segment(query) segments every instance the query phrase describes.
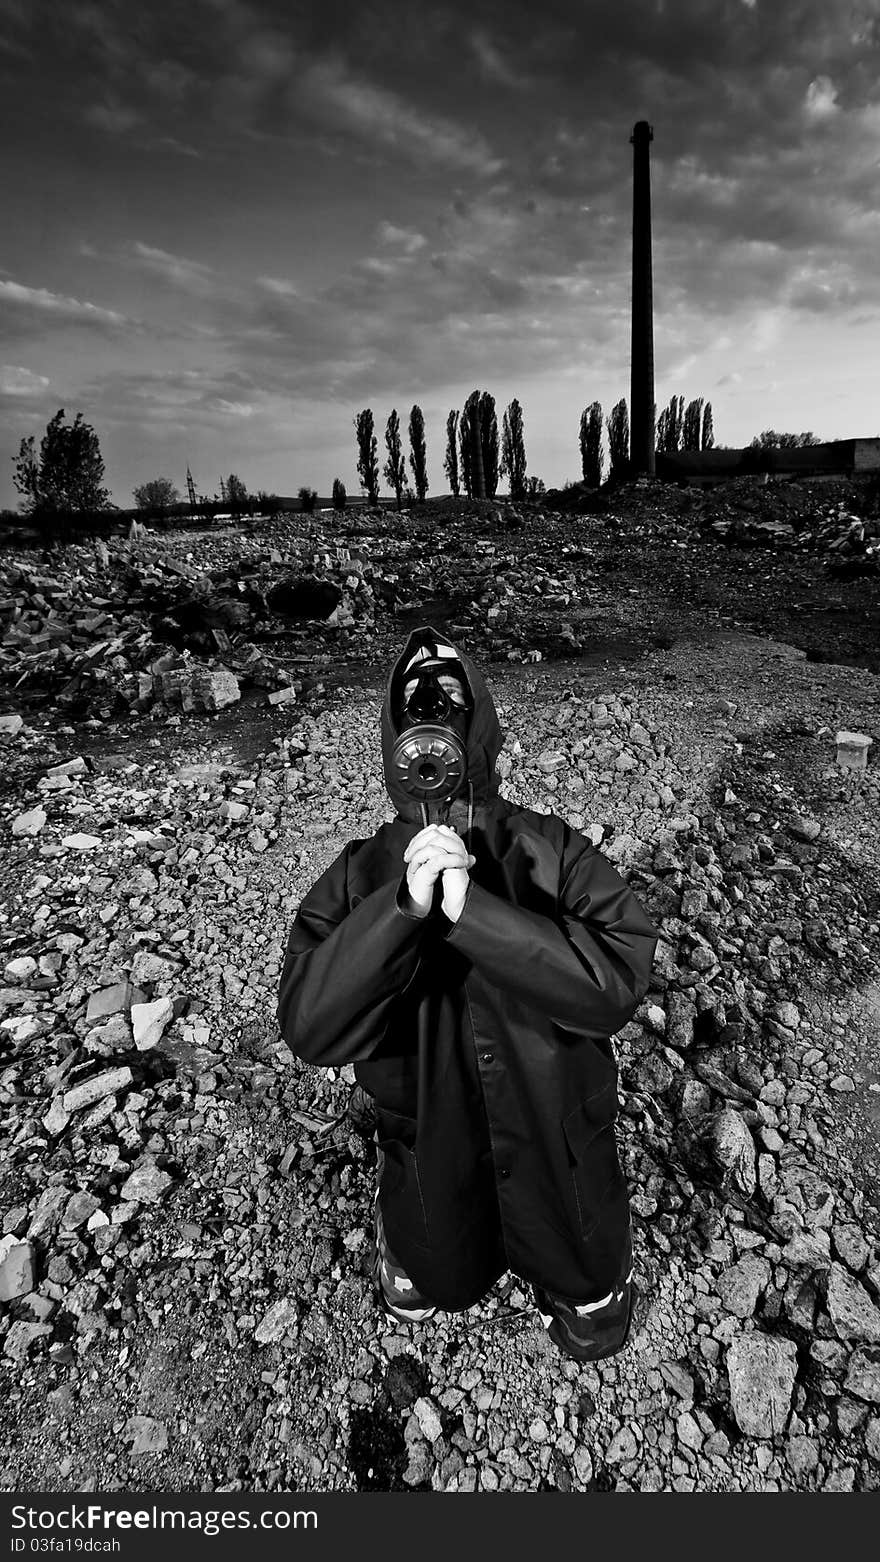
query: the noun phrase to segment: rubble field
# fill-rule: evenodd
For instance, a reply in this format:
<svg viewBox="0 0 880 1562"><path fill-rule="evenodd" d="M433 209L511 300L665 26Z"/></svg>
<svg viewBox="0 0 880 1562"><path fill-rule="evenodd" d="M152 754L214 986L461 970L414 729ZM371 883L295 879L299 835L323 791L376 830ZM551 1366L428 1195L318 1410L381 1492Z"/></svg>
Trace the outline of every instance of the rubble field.
<svg viewBox="0 0 880 1562"><path fill-rule="evenodd" d="M564 490L537 506L429 504L420 511L289 516L225 531L169 532L0 553L0 1480L8 1491L854 1491L880 1488L880 634L876 494L870 483L764 484L756 477L702 492L647 483L596 495ZM302 895L349 838L367 836L392 813L382 779L378 718L388 664L414 625L446 628L485 670L507 738L499 763L503 796L566 817L618 865L661 931L649 992L616 1040L621 1069L619 1143L632 1195L639 1305L626 1351L592 1368L561 1358L544 1333L527 1285L509 1273L477 1307L411 1328L386 1322L367 1272L375 1148L347 1114L351 1072L302 1066L278 1039L274 1006L287 932Z"/></svg>

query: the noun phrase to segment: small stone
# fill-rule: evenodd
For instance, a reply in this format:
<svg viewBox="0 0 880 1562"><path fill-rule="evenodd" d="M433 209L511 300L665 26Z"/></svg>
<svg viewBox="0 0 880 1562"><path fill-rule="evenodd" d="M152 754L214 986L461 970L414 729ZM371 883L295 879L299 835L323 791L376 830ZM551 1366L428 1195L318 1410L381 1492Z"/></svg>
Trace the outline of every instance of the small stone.
<svg viewBox="0 0 880 1562"><path fill-rule="evenodd" d="M837 1074L830 1082L830 1089L838 1093L850 1093L854 1092L856 1088L855 1083L851 1077L845 1074Z"/></svg>
<svg viewBox="0 0 880 1562"><path fill-rule="evenodd" d="M11 829L14 836L37 836L46 824L47 814L42 807L38 806L33 809L19 814L13 821Z"/></svg>
<svg viewBox="0 0 880 1562"><path fill-rule="evenodd" d="M93 851L104 844L101 838L82 832L77 832L73 834L63 837L61 844L69 849L84 852Z"/></svg>
<svg viewBox="0 0 880 1562"><path fill-rule="evenodd" d="M62 1215L61 1224L61 1230L74 1230L85 1223L99 1207L99 1200L92 1195L84 1191L78 1191L71 1196Z"/></svg>
<svg viewBox="0 0 880 1562"><path fill-rule="evenodd" d="M23 725L23 719L18 713L13 713L0 716L0 735L5 736L15 736L21 729Z"/></svg>
<svg viewBox="0 0 880 1562"><path fill-rule="evenodd" d="M695 1385L693 1376L682 1363L675 1361L669 1361L660 1363L660 1371L663 1378L681 1400L688 1404L693 1403L695 1390Z"/></svg>
<svg viewBox="0 0 880 1562"><path fill-rule="evenodd" d="M786 1444L786 1456L788 1464L796 1476L800 1477L808 1474L817 1468L819 1461L819 1445L815 1439L804 1436L792 1436Z"/></svg>
<svg viewBox="0 0 880 1562"><path fill-rule="evenodd" d="M442 1435L442 1423L438 1408L433 1400L427 1397L419 1397L413 1405L413 1413L424 1436L428 1442L433 1443Z"/></svg>
<svg viewBox="0 0 880 1562"><path fill-rule="evenodd" d="M770 1266L767 1260L755 1254L747 1253L719 1276L716 1286L727 1311L742 1319L750 1317L754 1314L758 1299L769 1283L771 1276Z"/></svg>
<svg viewBox="0 0 880 1562"><path fill-rule="evenodd" d="M168 997L161 997L152 1002L132 1005L131 1016L135 1046L140 1051L146 1051L156 1046L174 1015L174 1008L172 999Z"/></svg>
<svg viewBox="0 0 880 1562"><path fill-rule="evenodd" d="M298 1323L298 1308L295 1300L283 1296L271 1306L254 1330L254 1338L260 1344L272 1344L280 1342L285 1336L293 1332Z"/></svg>
<svg viewBox="0 0 880 1562"><path fill-rule="evenodd" d="M821 826L818 821L795 813L788 819L788 827L789 833L798 839L808 842L815 840L821 832Z"/></svg>
<svg viewBox="0 0 880 1562"><path fill-rule="evenodd" d="M42 1125L48 1134L53 1137L61 1133L70 1121L70 1114L65 1111L60 1098L56 1096L41 1120Z"/></svg>
<svg viewBox="0 0 880 1562"><path fill-rule="evenodd" d="M39 973L39 967L37 961L30 956L22 956L10 960L4 968L4 978L8 983L18 985L27 985L32 977Z"/></svg>
<svg viewBox="0 0 880 1562"><path fill-rule="evenodd" d="M623 1426L614 1436L606 1454L607 1461L611 1464L619 1464L635 1458L638 1452L638 1445L634 1435L628 1426Z"/></svg>
<svg viewBox="0 0 880 1562"><path fill-rule="evenodd" d="M694 1452L702 1451L704 1439L702 1431L692 1415L688 1412L683 1412L677 1417L676 1426L677 1434L680 1441Z"/></svg>
<svg viewBox="0 0 880 1562"><path fill-rule="evenodd" d="M576 1477L582 1485L587 1486L592 1481L594 1470L592 1458L588 1449L578 1444L573 1451L572 1460Z"/></svg>
<svg viewBox="0 0 880 1562"><path fill-rule="evenodd" d="M132 1203L157 1204L174 1179L156 1165L154 1161L148 1159L135 1169L123 1184L120 1191L123 1200Z"/></svg>
<svg viewBox="0 0 880 1562"><path fill-rule="evenodd" d="M168 1444L168 1433L164 1423L148 1416L134 1416L129 1419L126 1428L127 1437L133 1438L131 1452L133 1456L166 1451Z"/></svg>
<svg viewBox="0 0 880 1562"><path fill-rule="evenodd" d="M220 817L235 822L239 822L247 818L250 811L247 805L238 802L234 800L226 800L219 806L218 813Z"/></svg>

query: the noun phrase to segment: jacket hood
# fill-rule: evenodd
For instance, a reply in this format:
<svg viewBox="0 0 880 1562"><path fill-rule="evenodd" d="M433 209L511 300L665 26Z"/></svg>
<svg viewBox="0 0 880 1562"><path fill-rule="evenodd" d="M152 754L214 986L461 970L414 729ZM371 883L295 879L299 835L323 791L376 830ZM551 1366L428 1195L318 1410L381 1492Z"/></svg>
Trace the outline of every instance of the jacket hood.
<svg viewBox="0 0 880 1562"><path fill-rule="evenodd" d="M470 808L491 802L498 795L499 779L495 767L504 739L492 697L481 673L468 656L445 635L428 625L413 631L389 673L381 714L381 737L383 766L386 789L400 817L421 824L427 822L425 806L408 795L394 774L391 765L392 750L398 734L392 715L392 694L409 663L418 650L434 641L451 649L459 660L467 678L473 703L467 738L467 785L465 792ZM431 805L431 811L436 814L436 805Z"/></svg>

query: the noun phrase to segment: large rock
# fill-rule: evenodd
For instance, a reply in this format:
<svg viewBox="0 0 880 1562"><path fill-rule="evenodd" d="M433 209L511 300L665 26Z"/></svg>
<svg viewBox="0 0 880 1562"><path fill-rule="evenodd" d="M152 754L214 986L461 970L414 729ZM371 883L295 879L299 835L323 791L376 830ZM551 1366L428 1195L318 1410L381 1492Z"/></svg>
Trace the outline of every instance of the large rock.
<svg viewBox="0 0 880 1562"><path fill-rule="evenodd" d="M832 1262L828 1276L826 1306L837 1336L842 1339L863 1341L873 1344L880 1344L880 1311L862 1285L840 1264Z"/></svg>
<svg viewBox="0 0 880 1562"><path fill-rule="evenodd" d="M0 1301L10 1302L33 1291L35 1282L35 1258L33 1246L29 1243L10 1236L0 1240Z"/></svg>
<svg viewBox="0 0 880 1562"><path fill-rule="evenodd" d="M849 1362L845 1384L846 1390L858 1398L874 1403L880 1403L880 1351L868 1348L855 1350Z"/></svg>
<svg viewBox="0 0 880 1562"><path fill-rule="evenodd" d="M733 1413L740 1430L747 1436L757 1438L771 1438L783 1431L789 1416L797 1366L795 1342L784 1338L771 1337L756 1332L737 1336L728 1349L726 1360Z"/></svg>

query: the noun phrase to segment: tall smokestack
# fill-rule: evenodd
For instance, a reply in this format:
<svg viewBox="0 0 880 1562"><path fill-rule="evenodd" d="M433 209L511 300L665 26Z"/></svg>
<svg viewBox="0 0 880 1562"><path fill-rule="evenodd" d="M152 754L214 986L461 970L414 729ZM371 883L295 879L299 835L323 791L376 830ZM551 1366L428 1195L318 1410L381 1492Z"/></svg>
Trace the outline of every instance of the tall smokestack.
<svg viewBox="0 0 880 1562"><path fill-rule="evenodd" d="M652 244L650 168L650 144L653 139L653 128L644 120L634 125L631 141L633 148L632 308L631 321L630 457L633 474L655 474Z"/></svg>

